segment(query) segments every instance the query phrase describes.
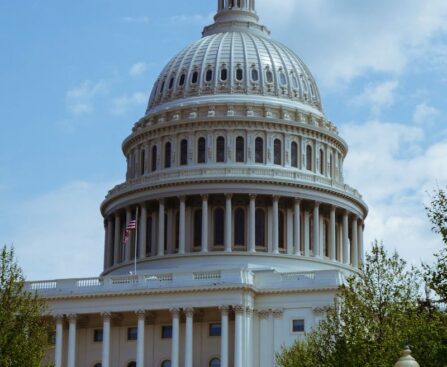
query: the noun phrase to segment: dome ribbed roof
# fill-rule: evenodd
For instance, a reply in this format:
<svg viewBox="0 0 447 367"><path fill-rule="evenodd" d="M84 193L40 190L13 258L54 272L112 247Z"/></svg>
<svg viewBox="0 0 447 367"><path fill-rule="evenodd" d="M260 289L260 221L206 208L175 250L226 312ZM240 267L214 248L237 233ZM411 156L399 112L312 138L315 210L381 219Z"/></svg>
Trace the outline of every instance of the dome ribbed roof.
<svg viewBox="0 0 447 367"><path fill-rule="evenodd" d="M271 39L268 31L257 23L249 22L239 22L235 19L231 19L222 24L218 21L213 25L205 28L204 37L184 49L173 58L162 71L153 88L148 106L147 115L165 103L192 98L197 96L216 95L252 95L274 97L311 106L322 112L321 100L315 80L306 66L294 52L282 44ZM222 13L227 17L241 12L227 10L217 14L216 19L223 18Z"/></svg>

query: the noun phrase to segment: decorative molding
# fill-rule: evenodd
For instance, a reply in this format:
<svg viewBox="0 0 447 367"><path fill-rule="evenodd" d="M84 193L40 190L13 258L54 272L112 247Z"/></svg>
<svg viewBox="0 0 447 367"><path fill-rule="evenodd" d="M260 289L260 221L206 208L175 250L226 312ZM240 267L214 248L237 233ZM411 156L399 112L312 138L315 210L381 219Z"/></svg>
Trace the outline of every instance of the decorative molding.
<svg viewBox="0 0 447 367"><path fill-rule="evenodd" d="M230 310L230 306L224 305L223 306L219 306L219 309L222 315L228 315Z"/></svg>
<svg viewBox="0 0 447 367"><path fill-rule="evenodd" d="M104 321L110 321L112 317L112 313L110 312L102 312L101 315Z"/></svg>
<svg viewBox="0 0 447 367"><path fill-rule="evenodd" d="M146 317L146 311L144 310L140 310L142 309L135 311L135 315L136 314L138 319L140 320L141 319L145 319Z"/></svg>
<svg viewBox="0 0 447 367"><path fill-rule="evenodd" d="M274 318L282 318L283 316L284 310L282 309L274 309L272 312Z"/></svg>
<svg viewBox="0 0 447 367"><path fill-rule="evenodd" d="M186 307L188 308L183 309L183 311L186 317L193 317L193 316L195 312L194 308L190 307Z"/></svg>
<svg viewBox="0 0 447 367"><path fill-rule="evenodd" d="M270 314L270 310L266 309L258 309L257 311L259 319L262 320L268 319Z"/></svg>
<svg viewBox="0 0 447 367"><path fill-rule="evenodd" d="M240 314L244 312L244 306L242 305L235 305L231 307L233 308L232 309L234 310L235 314Z"/></svg>

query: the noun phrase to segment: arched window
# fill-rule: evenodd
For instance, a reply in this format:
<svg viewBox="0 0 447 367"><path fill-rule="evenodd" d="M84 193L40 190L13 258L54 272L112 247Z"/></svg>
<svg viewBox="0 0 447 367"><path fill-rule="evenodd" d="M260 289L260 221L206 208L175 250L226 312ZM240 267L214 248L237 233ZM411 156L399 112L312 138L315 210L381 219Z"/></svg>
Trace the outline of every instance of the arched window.
<svg viewBox="0 0 447 367"><path fill-rule="evenodd" d="M178 252L179 248L179 230L180 218L180 214L178 210L175 215L175 244L174 248L175 252Z"/></svg>
<svg viewBox="0 0 447 367"><path fill-rule="evenodd" d="M93 366L96 367L102 367L102 364L101 363L97 363Z"/></svg>
<svg viewBox="0 0 447 367"><path fill-rule="evenodd" d="M285 216L283 211L279 211L278 220L278 233L279 247L281 250L285 250L286 249L285 236Z"/></svg>
<svg viewBox="0 0 447 367"><path fill-rule="evenodd" d="M184 73L183 73L180 78L179 81L179 85L180 87L184 86L186 78L186 74Z"/></svg>
<svg viewBox="0 0 447 367"><path fill-rule="evenodd" d="M173 76L170 80L169 85L169 90L171 90L172 89L174 84L174 80L175 80Z"/></svg>
<svg viewBox="0 0 447 367"><path fill-rule="evenodd" d="M266 224L265 213L264 209L256 209L255 216L255 241L256 247L265 247L265 242Z"/></svg>
<svg viewBox="0 0 447 367"><path fill-rule="evenodd" d="M330 154L329 161L329 170L328 174L331 179L333 176L333 156L334 155Z"/></svg>
<svg viewBox="0 0 447 367"><path fill-rule="evenodd" d="M225 162L225 138L220 136L220 137L217 138L216 145L216 161L220 163Z"/></svg>
<svg viewBox="0 0 447 367"><path fill-rule="evenodd" d="M147 220L147 227L146 233L147 231L146 244L146 257L147 257L151 256L152 250L152 216L149 216Z"/></svg>
<svg viewBox="0 0 447 367"><path fill-rule="evenodd" d="M209 367L220 367L221 365L220 359L216 358L214 358L210 360Z"/></svg>
<svg viewBox="0 0 447 367"><path fill-rule="evenodd" d="M292 142L291 145L291 163L292 167L298 168L298 145L296 142Z"/></svg>
<svg viewBox="0 0 447 367"><path fill-rule="evenodd" d="M196 84L198 81L198 75L199 75L197 71L194 71L192 75L191 82L192 84Z"/></svg>
<svg viewBox="0 0 447 367"><path fill-rule="evenodd" d="M154 146L152 148L152 156L151 169L152 171L156 171L157 169L157 148L158 147Z"/></svg>
<svg viewBox="0 0 447 367"><path fill-rule="evenodd" d="M321 148L320 151L320 165L319 170L321 175L324 175L324 152Z"/></svg>
<svg viewBox="0 0 447 367"><path fill-rule="evenodd" d="M278 165L282 165L282 145L281 140L277 139L275 139L274 142L274 164Z"/></svg>
<svg viewBox="0 0 447 367"><path fill-rule="evenodd" d="M183 165L187 165L188 161L188 141L185 139L184 138L181 142L180 151L180 164Z"/></svg>
<svg viewBox="0 0 447 367"><path fill-rule="evenodd" d="M127 367L136 367L136 362L134 361L130 362L127 364Z"/></svg>
<svg viewBox="0 0 447 367"><path fill-rule="evenodd" d="M197 209L194 213L194 225L193 223L194 228L193 245L195 247L201 247L202 237L202 211L201 209Z"/></svg>
<svg viewBox="0 0 447 367"><path fill-rule="evenodd" d="M217 208L214 212L214 246L223 246L224 244L224 210L221 208Z"/></svg>
<svg viewBox="0 0 447 367"><path fill-rule="evenodd" d="M206 163L206 141L204 137L198 139L197 162L200 163Z"/></svg>
<svg viewBox="0 0 447 367"><path fill-rule="evenodd" d="M258 163L264 163L264 142L262 138L261 137L257 137L255 141L255 162Z"/></svg>
<svg viewBox="0 0 447 367"><path fill-rule="evenodd" d="M161 363L161 367L171 367L171 362L170 360L166 360Z"/></svg>
<svg viewBox="0 0 447 367"><path fill-rule="evenodd" d="M221 69L220 77L221 81L226 81L228 78L228 69L224 67L224 68Z"/></svg>
<svg viewBox="0 0 447 367"><path fill-rule="evenodd" d="M162 94L164 90L165 85L165 81L163 81L163 82L160 89L160 94Z"/></svg>
<svg viewBox="0 0 447 367"><path fill-rule="evenodd" d="M241 208L237 208L234 213L234 242L235 246L245 246L245 213L243 209Z"/></svg>
<svg viewBox="0 0 447 367"><path fill-rule="evenodd" d="M244 138L242 137L237 137L236 142L236 162L244 162L245 160L245 149Z"/></svg>
<svg viewBox="0 0 447 367"><path fill-rule="evenodd" d="M168 248L168 215L169 214L165 213L164 220L165 220L164 225L164 249L165 253L167 252Z"/></svg>
<svg viewBox="0 0 447 367"><path fill-rule="evenodd" d="M253 68L251 72L251 77L253 82L257 82L259 79L259 73L257 69Z"/></svg>
<svg viewBox="0 0 447 367"><path fill-rule="evenodd" d="M285 76L284 72L280 72L280 82L282 86L285 86L287 83L286 74Z"/></svg>
<svg viewBox="0 0 447 367"><path fill-rule="evenodd" d="M169 142L168 141L165 145L165 168L170 168L171 166L171 143Z"/></svg>
<svg viewBox="0 0 447 367"><path fill-rule="evenodd" d="M292 84L294 89L298 89L299 87L298 80L294 74L292 74Z"/></svg>
<svg viewBox="0 0 447 367"><path fill-rule="evenodd" d="M267 83L273 83L273 75L272 71L268 70L266 72L266 77Z"/></svg>
<svg viewBox="0 0 447 367"><path fill-rule="evenodd" d="M323 226L323 246L324 256L329 257L329 226L327 221L325 220L324 219Z"/></svg>
<svg viewBox="0 0 447 367"><path fill-rule="evenodd" d="M213 75L213 71L210 69L209 68L206 72L205 78L206 82L211 82L212 80Z"/></svg>
<svg viewBox="0 0 447 367"><path fill-rule="evenodd" d="M313 170L312 163L313 159L312 154L312 147L309 145L307 145L306 150L306 168L308 171L312 171Z"/></svg>
<svg viewBox="0 0 447 367"><path fill-rule="evenodd" d="M236 80L238 81L242 81L243 79L243 69L239 67L239 68L236 69Z"/></svg>
<svg viewBox="0 0 447 367"><path fill-rule="evenodd" d="M145 150L143 149L140 154L140 174L143 175L145 174Z"/></svg>

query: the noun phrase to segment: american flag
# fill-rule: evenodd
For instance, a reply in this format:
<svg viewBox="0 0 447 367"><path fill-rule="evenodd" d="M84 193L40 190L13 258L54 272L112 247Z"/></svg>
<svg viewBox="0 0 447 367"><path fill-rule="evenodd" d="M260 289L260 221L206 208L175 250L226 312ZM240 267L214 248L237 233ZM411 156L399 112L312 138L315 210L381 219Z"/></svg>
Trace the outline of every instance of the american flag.
<svg viewBox="0 0 447 367"><path fill-rule="evenodd" d="M131 233L131 231L135 230L137 226L137 221L135 220L131 220L128 224L125 231L124 232L123 239L123 243L126 244L127 244Z"/></svg>

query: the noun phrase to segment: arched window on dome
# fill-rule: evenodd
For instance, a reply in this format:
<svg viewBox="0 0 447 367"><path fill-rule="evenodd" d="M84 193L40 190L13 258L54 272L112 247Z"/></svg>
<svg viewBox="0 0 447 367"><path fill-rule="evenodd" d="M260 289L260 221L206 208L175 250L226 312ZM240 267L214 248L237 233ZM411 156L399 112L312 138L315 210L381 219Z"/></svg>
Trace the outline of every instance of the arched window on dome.
<svg viewBox="0 0 447 367"><path fill-rule="evenodd" d="M214 227L214 246L223 246L224 244L224 210L221 208L216 208L214 211L214 219L213 223Z"/></svg>
<svg viewBox="0 0 447 367"><path fill-rule="evenodd" d="M238 81L242 81L243 79L243 74L244 76L243 69L240 67L239 66L236 70L236 80Z"/></svg>
<svg viewBox="0 0 447 367"><path fill-rule="evenodd" d="M165 168L170 168L171 166L171 155L172 147L170 142L166 142L165 145L165 165L164 163Z"/></svg>
<svg viewBox="0 0 447 367"><path fill-rule="evenodd" d="M255 140L255 162L258 163L264 163L264 141L261 137L257 137Z"/></svg>
<svg viewBox="0 0 447 367"><path fill-rule="evenodd" d="M280 139L275 139L274 142L274 164L277 165L282 165L282 143Z"/></svg>
<svg viewBox="0 0 447 367"><path fill-rule="evenodd" d="M221 362L219 358L214 358L210 360L209 367L221 367Z"/></svg>
<svg viewBox="0 0 447 367"><path fill-rule="evenodd" d="M306 150L306 168L308 171L312 171L313 169L312 165L313 159L312 154L313 156L313 150L311 146L309 145L307 145Z"/></svg>
<svg viewBox="0 0 447 367"><path fill-rule="evenodd" d="M165 80L164 80L161 85L160 92L160 94L162 94L164 90L165 84Z"/></svg>
<svg viewBox="0 0 447 367"><path fill-rule="evenodd" d="M197 158L197 162L200 164L206 163L206 141L204 137L202 137L198 139Z"/></svg>
<svg viewBox="0 0 447 367"><path fill-rule="evenodd" d="M319 165L319 171L321 175L324 175L324 163L325 165L324 158L324 152L321 148L320 150L319 155L320 160Z"/></svg>
<svg viewBox="0 0 447 367"><path fill-rule="evenodd" d="M152 148L151 163L151 171L153 172L157 170L157 146L154 145Z"/></svg>
<svg viewBox="0 0 447 367"><path fill-rule="evenodd" d="M285 225L285 215L284 211L280 210L278 214L278 240L279 248L281 252L285 252L286 248L286 244Z"/></svg>
<svg viewBox="0 0 447 367"><path fill-rule="evenodd" d="M264 248L265 250L266 244L266 214L264 209L260 208L257 208L255 214L255 243L257 248Z"/></svg>
<svg viewBox="0 0 447 367"><path fill-rule="evenodd" d="M298 168L298 145L294 140L291 144L291 163L292 167L297 168Z"/></svg>
<svg viewBox="0 0 447 367"><path fill-rule="evenodd" d="M144 175L145 173L145 163L146 165L145 158L146 152L143 148L140 153L140 175Z"/></svg>
<svg viewBox="0 0 447 367"><path fill-rule="evenodd" d="M292 85L294 89L298 89L299 87L299 83L297 78L293 72L291 75L292 83Z"/></svg>
<svg viewBox="0 0 447 367"><path fill-rule="evenodd" d="M333 178L334 175L333 172L334 167L333 162L333 155L331 152L329 159L329 166L328 170L329 168L328 176L331 178Z"/></svg>
<svg viewBox="0 0 447 367"><path fill-rule="evenodd" d="M180 144L180 163L183 167L183 165L187 165L188 161L188 143L187 139L183 139Z"/></svg>
<svg viewBox="0 0 447 367"><path fill-rule="evenodd" d="M225 162L225 138L221 136L219 136L216 141L216 162L221 163Z"/></svg>
<svg viewBox="0 0 447 367"><path fill-rule="evenodd" d="M202 239L202 210L197 208L194 212L194 221L193 226L194 230L193 237L193 245L196 249L201 247Z"/></svg>
<svg viewBox="0 0 447 367"><path fill-rule="evenodd" d="M240 208L236 208L234 212L234 242L235 246L244 247L245 245L245 230L246 226L245 219L245 213L244 209Z"/></svg>
<svg viewBox="0 0 447 367"><path fill-rule="evenodd" d="M279 74L279 77L281 86L285 86L287 85L287 81L285 73L282 70Z"/></svg>
<svg viewBox="0 0 447 367"><path fill-rule="evenodd" d="M184 73L183 72L179 80L179 86L182 87L184 86L186 79L186 74Z"/></svg>
<svg viewBox="0 0 447 367"><path fill-rule="evenodd" d="M213 73L212 69L208 69L206 72L205 77L205 81L209 83L210 82L212 81L213 77Z"/></svg>
<svg viewBox="0 0 447 367"><path fill-rule="evenodd" d="M169 84L169 90L170 90L172 89L174 85L175 77L173 77L175 76L171 77Z"/></svg>
<svg viewBox="0 0 447 367"><path fill-rule="evenodd" d="M199 75L198 71L194 71L191 78L191 84L195 85L196 84L197 84L199 76Z"/></svg>
<svg viewBox="0 0 447 367"><path fill-rule="evenodd" d="M252 68L251 73L251 78L253 82L258 82L259 80L259 73L257 69L256 68Z"/></svg>
<svg viewBox="0 0 447 367"><path fill-rule="evenodd" d="M245 149L244 138L240 136L236 138L236 162L240 163L245 162Z"/></svg>
<svg viewBox="0 0 447 367"><path fill-rule="evenodd" d="M146 225L147 227L146 232L147 234L145 247L146 251L146 257L147 257L151 256L152 252L152 228L153 222L152 216L148 216Z"/></svg>
<svg viewBox="0 0 447 367"><path fill-rule="evenodd" d="M161 367L171 367L171 362L170 360L166 360L161 363Z"/></svg>
<svg viewBox="0 0 447 367"><path fill-rule="evenodd" d="M271 70L269 69L267 69L266 72L266 79L267 83L273 83L274 79L273 81L273 74Z"/></svg>
<svg viewBox="0 0 447 367"><path fill-rule="evenodd" d="M227 81L228 77L228 69L224 66L223 66L220 72L220 80L223 81Z"/></svg>

